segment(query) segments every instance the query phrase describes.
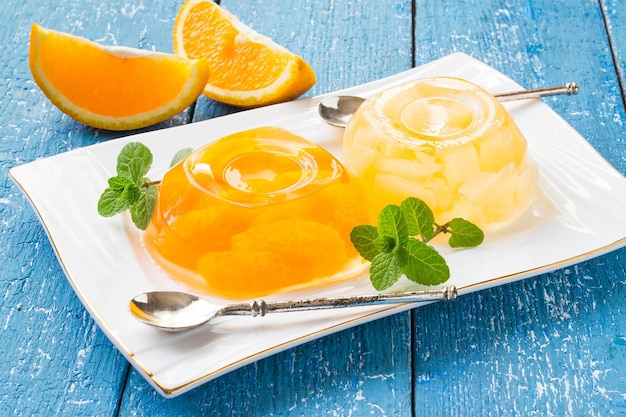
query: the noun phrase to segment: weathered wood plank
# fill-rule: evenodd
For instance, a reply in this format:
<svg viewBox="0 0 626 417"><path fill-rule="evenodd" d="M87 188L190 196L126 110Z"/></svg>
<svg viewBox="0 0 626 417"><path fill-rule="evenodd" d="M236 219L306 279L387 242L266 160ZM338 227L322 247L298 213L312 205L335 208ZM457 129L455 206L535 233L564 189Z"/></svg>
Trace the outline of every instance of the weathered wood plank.
<svg viewBox="0 0 626 417"><path fill-rule="evenodd" d="M232 372L178 397L168 400L161 398L136 372L132 372L123 400L120 415L136 415L136 410L153 417L201 415L212 416L274 416L295 415L310 416L323 414L348 415L391 415L400 416L411 415L411 401L410 333L400 333L407 331L407 315L401 314L338 333L283 352Z"/></svg>
<svg viewBox="0 0 626 417"><path fill-rule="evenodd" d="M539 277L470 295L456 303L429 306L415 311L415 415L610 415L623 413L626 408L626 388L622 371L626 354L623 330L626 320L622 313L626 305L623 287L626 277L623 265L624 249L595 260ZM463 51L493 66L528 88L577 81L582 85L579 97L546 99L550 106L581 133L621 172L626 172L625 153L624 109L599 6L595 1L492 1L472 2L460 9L454 1L418 1L416 21L417 62L425 62L455 51ZM615 8L608 11L609 17L618 12Z"/></svg>
<svg viewBox="0 0 626 417"><path fill-rule="evenodd" d="M0 3L0 35L4 49L0 89L0 125L3 129L0 144L0 222L4 225L0 230L0 324L1 351L3 359L0 363L0 415L115 415L129 365L93 322L73 292L61 269L43 229L26 200L7 177L8 169L18 164L122 135L88 128L62 114L45 97L32 81L28 65L29 33L33 22L58 30L69 32L107 44L171 51L171 42L167 34L172 22L171 15L177 6L174 2L153 1L149 7L141 2L80 0L25 2L18 0L6 0ZM188 122L189 114L182 115L153 128L159 128Z"/></svg>
<svg viewBox="0 0 626 417"><path fill-rule="evenodd" d="M621 80L622 96L624 96L624 92L626 88L626 40L624 36L626 32L626 25L624 21L626 18L626 5L623 1L615 0L600 0L606 23L606 29L610 39L614 60L615 66ZM626 97L624 101L626 104Z"/></svg>

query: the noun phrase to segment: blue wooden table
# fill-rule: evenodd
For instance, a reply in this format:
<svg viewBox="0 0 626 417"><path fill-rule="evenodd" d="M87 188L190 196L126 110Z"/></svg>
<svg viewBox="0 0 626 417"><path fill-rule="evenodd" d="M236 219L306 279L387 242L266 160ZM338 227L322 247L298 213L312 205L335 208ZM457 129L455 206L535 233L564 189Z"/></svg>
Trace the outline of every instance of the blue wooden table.
<svg viewBox="0 0 626 417"><path fill-rule="evenodd" d="M124 359L89 316L69 285L33 209L7 176L8 169L26 162L133 133L114 133L90 129L60 113L33 83L28 66L29 35L32 22L109 44L172 52L170 32L181 0L41 0L34 2L3 0L0 4L0 36L2 40L0 142L0 416L95 416L280 415L471 416L504 415L601 416L626 414L626 253L624 249L551 273L467 295L452 303L434 304L362 325L301 345L232 372L174 399L163 399ZM578 97L543 99L596 148L620 173L626 173L626 130L625 126L626 2L618 0L491 0L464 2L452 0L326 1L299 0L225 1L220 3L255 29L303 56L314 67L319 80L307 97L379 79L460 50L484 62L528 88L559 84L573 79L582 85ZM200 121L236 111L201 97L192 108L151 130Z"/></svg>

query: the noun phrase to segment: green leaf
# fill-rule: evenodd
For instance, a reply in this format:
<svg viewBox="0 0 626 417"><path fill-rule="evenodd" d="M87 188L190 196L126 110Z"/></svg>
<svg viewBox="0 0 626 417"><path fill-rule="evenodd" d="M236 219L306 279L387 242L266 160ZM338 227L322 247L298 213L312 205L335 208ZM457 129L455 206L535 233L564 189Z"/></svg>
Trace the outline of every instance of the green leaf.
<svg viewBox="0 0 626 417"><path fill-rule="evenodd" d="M375 289L381 291L390 287L395 283L396 283L402 274L402 267L399 265L397 257L392 253L381 253L376 255L370 266L370 279Z"/></svg>
<svg viewBox="0 0 626 417"><path fill-rule="evenodd" d="M130 205L123 189L107 188L102 194L99 199L97 207L99 215L106 217L110 217L120 213L127 209Z"/></svg>
<svg viewBox="0 0 626 417"><path fill-rule="evenodd" d="M123 193L123 195L127 199L129 206L132 206L141 196L142 192L140 187L136 185L133 184L127 187L126 187Z"/></svg>
<svg viewBox="0 0 626 417"><path fill-rule="evenodd" d="M433 237L435 228L435 219L432 211L425 202L417 198L411 197L405 200L400 204L400 208L405 217L407 223L409 236L416 236L420 235L425 240L429 240Z"/></svg>
<svg viewBox="0 0 626 417"><path fill-rule="evenodd" d="M417 283L427 285L435 285L440 284L448 280L450 276L450 272L445 260L434 248L416 239L411 239L406 246L406 250L408 254L408 259L403 271L407 278Z"/></svg>
<svg viewBox="0 0 626 417"><path fill-rule="evenodd" d="M355 248L363 258L371 262L379 252L374 243L378 236L378 231L376 227L371 225L360 225L353 228L350 234L350 238L352 243Z"/></svg>
<svg viewBox="0 0 626 417"><path fill-rule="evenodd" d="M124 177L131 180L139 186L149 170L153 160L152 154L146 146L138 142L131 142L123 147L117 159L117 170L118 176Z"/></svg>
<svg viewBox="0 0 626 417"><path fill-rule="evenodd" d="M460 218L454 218L449 222L448 232L452 234L449 240L449 245L454 248L465 248L478 246L484 241L484 233L479 227L464 219Z"/></svg>
<svg viewBox="0 0 626 417"><path fill-rule="evenodd" d="M404 268L408 262L409 256L409 255L405 247L401 247L395 252L397 264Z"/></svg>
<svg viewBox="0 0 626 417"><path fill-rule="evenodd" d="M170 163L170 167L172 167L176 165L183 160L194 151L193 150L192 148L182 148L184 149L179 150L173 157Z"/></svg>
<svg viewBox="0 0 626 417"><path fill-rule="evenodd" d="M123 177L119 176L115 176L110 178L109 177L108 184L110 188L122 191L125 188L129 186L135 185L130 179Z"/></svg>
<svg viewBox="0 0 626 417"><path fill-rule="evenodd" d="M142 188L140 197L130 208L131 218L136 227L142 230L145 230L149 224L154 214L158 192L158 188L155 184L147 188Z"/></svg>
<svg viewBox="0 0 626 417"><path fill-rule="evenodd" d="M407 223L403 214L399 207L395 205L388 205L381 210L378 220L378 227L377 227L379 236L392 237L396 242L395 247L400 247L405 245L408 240L408 228Z"/></svg>
<svg viewBox="0 0 626 417"><path fill-rule="evenodd" d="M374 242L375 247L379 252L390 253L394 251L397 247L397 242L395 238L390 236L379 236Z"/></svg>

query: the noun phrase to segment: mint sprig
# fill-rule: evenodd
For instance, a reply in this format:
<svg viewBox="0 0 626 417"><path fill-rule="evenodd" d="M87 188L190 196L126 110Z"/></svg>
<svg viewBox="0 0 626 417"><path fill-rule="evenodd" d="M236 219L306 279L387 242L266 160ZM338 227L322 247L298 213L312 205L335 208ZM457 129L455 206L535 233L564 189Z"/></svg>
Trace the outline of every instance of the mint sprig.
<svg viewBox="0 0 626 417"><path fill-rule="evenodd" d="M130 209L130 217L137 228L145 231L152 219L156 205L157 196L159 192L158 185L161 181L152 181L146 177L152 165L152 153L148 147L139 142L131 142L124 146L117 157L116 176L109 178L108 185L98 200L98 213L105 217L111 217ZM184 148L177 152L170 163L170 168L184 159L192 152L192 148Z"/></svg>
<svg viewBox="0 0 626 417"><path fill-rule="evenodd" d="M158 185L161 181L152 181L146 177L153 162L153 156L149 148L138 142L131 142L123 147L117 159L116 176L109 178L108 185L100 197L97 206L99 214L105 217L111 217L130 209L131 219L137 228L145 230L151 221L155 210L158 193ZM171 160L170 167L176 165L188 156L193 150L189 148L185 148L178 151Z"/></svg>
<svg viewBox="0 0 626 417"><path fill-rule="evenodd" d="M434 247L427 243L441 233L451 234L448 243L452 248L474 247L480 245L484 239L484 233L479 227L464 219L456 218L442 225L437 225L432 211L425 202L417 198L412 197L405 200L399 205L389 205L383 208L379 214L377 226L367 225L359 225L352 229L350 236L352 243L362 257L370 262L370 279L375 289L381 291L391 287L404 275L410 280L420 284L429 285L441 284L449 279L450 271L445 260Z"/></svg>
<svg viewBox="0 0 626 417"><path fill-rule="evenodd" d="M98 202L98 213L103 216L110 217L130 209L132 222L141 230L146 229L153 215L156 205L156 197L158 190L157 183L152 182L146 176L151 166L153 159L152 153L146 146L138 142L131 142L124 146L118 156L116 169L117 175L108 180L109 187L105 189Z"/></svg>
<svg viewBox="0 0 626 417"><path fill-rule="evenodd" d="M154 214L157 198L159 181L152 181L146 177L153 161L153 156L149 148L138 142L131 142L124 146L118 156L116 169L117 175L108 179L108 186L100 196L97 207L99 214L105 217L111 217L130 209L131 218L137 229L146 230ZM192 152L192 148L184 148L177 152L171 160L170 166L176 165Z"/></svg>

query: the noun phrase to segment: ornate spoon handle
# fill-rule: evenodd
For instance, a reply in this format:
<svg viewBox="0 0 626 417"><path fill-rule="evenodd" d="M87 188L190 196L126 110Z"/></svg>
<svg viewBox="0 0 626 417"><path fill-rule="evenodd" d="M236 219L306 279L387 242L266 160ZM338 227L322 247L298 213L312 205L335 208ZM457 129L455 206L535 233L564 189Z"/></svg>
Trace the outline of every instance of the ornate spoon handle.
<svg viewBox="0 0 626 417"><path fill-rule="evenodd" d="M499 101L504 102L527 99L539 98L547 96L563 94L570 95L574 95L578 93L578 84L575 82L569 82L562 86L550 87L528 90L524 90L515 92L503 93L494 95Z"/></svg>
<svg viewBox="0 0 626 417"><path fill-rule="evenodd" d="M264 316L268 313L275 312L309 311L314 310L340 308L388 304L396 304L446 300L454 300L457 296L457 289L453 286L449 286L438 289L390 294L382 294L367 296L359 296L332 298L325 298L309 299L294 301L286 301L268 302L261 300L246 303L229 305L221 309L217 315L241 315Z"/></svg>

